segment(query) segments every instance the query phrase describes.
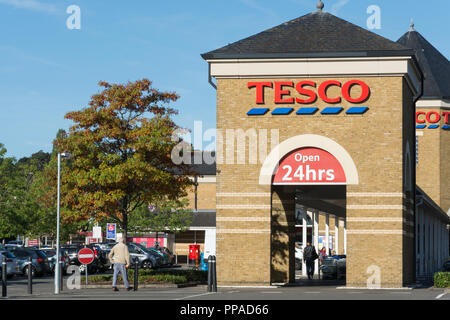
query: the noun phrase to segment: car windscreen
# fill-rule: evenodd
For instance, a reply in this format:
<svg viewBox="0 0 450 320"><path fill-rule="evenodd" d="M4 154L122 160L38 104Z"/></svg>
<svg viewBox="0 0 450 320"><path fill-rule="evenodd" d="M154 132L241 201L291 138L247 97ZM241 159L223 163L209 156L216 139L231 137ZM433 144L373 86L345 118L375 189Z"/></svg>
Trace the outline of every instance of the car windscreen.
<svg viewBox="0 0 450 320"><path fill-rule="evenodd" d="M55 255L56 253L56 251L51 250L49 251L44 251L44 253L48 256L46 257L51 257Z"/></svg>
<svg viewBox="0 0 450 320"><path fill-rule="evenodd" d="M152 248L147 248L144 246L140 244L134 243L134 245L135 245L140 249L144 251L146 253L150 253L152 255L157 255L157 253L152 250L150 249Z"/></svg>
<svg viewBox="0 0 450 320"><path fill-rule="evenodd" d="M134 245L144 250L145 251L147 251L147 248L146 247L142 245L137 243L133 243Z"/></svg>
<svg viewBox="0 0 450 320"><path fill-rule="evenodd" d="M43 251L39 250L34 250L34 251L39 257L45 259L43 258L47 258L47 256Z"/></svg>
<svg viewBox="0 0 450 320"><path fill-rule="evenodd" d="M31 256L33 260L38 258L38 256L35 251L29 250L17 250L13 253L18 257L23 258L27 258Z"/></svg>
<svg viewBox="0 0 450 320"><path fill-rule="evenodd" d="M14 254L8 251L3 251L2 254L3 255L7 258L13 259L11 258L16 258Z"/></svg>

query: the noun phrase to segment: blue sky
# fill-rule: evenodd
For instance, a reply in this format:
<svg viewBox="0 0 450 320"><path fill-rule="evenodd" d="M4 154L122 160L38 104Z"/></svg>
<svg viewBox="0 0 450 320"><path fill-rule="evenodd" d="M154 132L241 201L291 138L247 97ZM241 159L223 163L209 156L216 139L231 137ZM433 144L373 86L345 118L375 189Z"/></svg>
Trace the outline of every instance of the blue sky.
<svg viewBox="0 0 450 320"><path fill-rule="evenodd" d="M184 128L194 128L194 120L203 121L203 130L215 127L216 113L216 93L207 81L207 63L200 57L201 53L210 51L308 13L314 10L317 0L235 0L219 1L215 0L173 1L140 0L120 1L92 0L0 0L0 127L0 143L5 144L9 156L20 158L41 150L51 151L51 143L59 128L68 129L72 122L64 119L65 113L86 107L91 95L99 91L97 84L100 80L116 83L123 83L144 78L152 80L155 88L177 92L182 97L173 105L180 113L174 120ZM366 11L370 5L378 5L381 10L381 29L372 31L395 41L409 29L410 20L414 19L416 29L446 56L450 58L450 42L448 42L450 2L443 0L420 1L364 0L323 0L326 11L365 28L369 15ZM72 4L81 8L81 30L71 30L66 27L66 21L70 15L65 11Z"/></svg>

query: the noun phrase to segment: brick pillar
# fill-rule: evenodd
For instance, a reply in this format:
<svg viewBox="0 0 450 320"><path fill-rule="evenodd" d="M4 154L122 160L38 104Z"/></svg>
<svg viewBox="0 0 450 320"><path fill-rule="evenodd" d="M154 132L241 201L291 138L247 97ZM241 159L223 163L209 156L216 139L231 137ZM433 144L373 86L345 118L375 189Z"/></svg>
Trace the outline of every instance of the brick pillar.
<svg viewBox="0 0 450 320"><path fill-rule="evenodd" d="M272 189L271 242L271 283L280 283L295 282L295 249L294 245L295 225L295 188L288 186L273 186Z"/></svg>

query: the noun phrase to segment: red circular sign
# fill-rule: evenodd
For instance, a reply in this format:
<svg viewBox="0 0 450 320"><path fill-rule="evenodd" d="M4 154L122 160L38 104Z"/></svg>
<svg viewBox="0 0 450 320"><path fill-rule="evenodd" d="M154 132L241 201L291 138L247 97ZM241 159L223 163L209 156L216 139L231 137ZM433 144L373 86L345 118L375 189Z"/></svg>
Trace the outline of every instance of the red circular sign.
<svg viewBox="0 0 450 320"><path fill-rule="evenodd" d="M289 154L280 162L278 170L274 177L273 184L278 185L318 184L346 184L346 179L344 171L338 160L332 155L326 151L316 148L303 148L294 151Z"/></svg>
<svg viewBox="0 0 450 320"><path fill-rule="evenodd" d="M87 248L82 248L78 253L78 260L79 260L81 264L87 264L85 265L92 263L95 257L94 253L91 249Z"/></svg>

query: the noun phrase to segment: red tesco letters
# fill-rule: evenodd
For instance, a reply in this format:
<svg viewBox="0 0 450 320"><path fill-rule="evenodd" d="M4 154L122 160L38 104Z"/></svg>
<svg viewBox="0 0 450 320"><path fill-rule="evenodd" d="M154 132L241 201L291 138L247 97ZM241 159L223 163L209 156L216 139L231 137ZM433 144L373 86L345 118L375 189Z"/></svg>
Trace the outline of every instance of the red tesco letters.
<svg viewBox="0 0 450 320"><path fill-rule="evenodd" d="M269 88L274 89L274 104L291 104L295 102L302 104L307 104L315 102L317 99L317 95L323 101L331 104L336 103L340 103L343 99L351 103L362 103L370 96L370 88L365 82L358 80L351 80L344 83L334 80L323 81L318 87L316 82L312 81L301 81L296 84L292 81L257 82L248 82L248 89L256 88L256 104L265 104L265 88ZM328 90L332 85L341 88L340 93L341 94L334 97L330 97ZM359 97L355 98L351 98L351 91L354 86L359 86L361 89L361 93ZM301 97L292 97L290 88L295 88L299 95L309 97L305 99ZM313 89L317 88L317 94Z"/></svg>
<svg viewBox="0 0 450 320"><path fill-rule="evenodd" d="M418 124L422 124L427 122L430 123L434 124L440 122L443 117L445 124L450 124L450 116L449 118L450 112L443 112L440 114L436 111L431 111L427 112L421 111L417 111L416 114L416 121Z"/></svg>

